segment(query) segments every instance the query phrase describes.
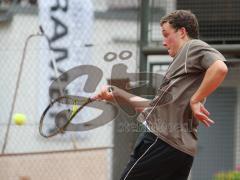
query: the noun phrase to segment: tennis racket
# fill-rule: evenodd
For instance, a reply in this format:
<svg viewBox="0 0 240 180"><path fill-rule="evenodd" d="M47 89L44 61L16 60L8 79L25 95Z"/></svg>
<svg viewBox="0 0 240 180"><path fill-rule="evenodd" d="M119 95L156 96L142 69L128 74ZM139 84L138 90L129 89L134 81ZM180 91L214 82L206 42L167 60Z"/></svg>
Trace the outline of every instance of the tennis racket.
<svg viewBox="0 0 240 180"><path fill-rule="evenodd" d="M97 128L104 125L113 120L117 117L118 113L118 109L113 103L100 100L94 100L96 99L74 96L69 96L61 96L51 101L42 114L39 125L39 131L40 135L46 138L52 137L58 134L62 134L68 131L85 131ZM91 114L94 116L91 120L83 118L85 113L87 114ZM112 91L112 87L107 90ZM77 124L71 122L80 122ZM54 113L54 110L58 111Z"/></svg>

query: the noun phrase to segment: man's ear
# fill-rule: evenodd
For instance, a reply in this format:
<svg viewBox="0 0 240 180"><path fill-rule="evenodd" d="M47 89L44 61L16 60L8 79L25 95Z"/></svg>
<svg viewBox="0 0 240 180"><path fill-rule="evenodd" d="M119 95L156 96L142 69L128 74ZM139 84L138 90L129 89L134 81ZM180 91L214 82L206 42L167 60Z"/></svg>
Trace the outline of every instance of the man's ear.
<svg viewBox="0 0 240 180"><path fill-rule="evenodd" d="M185 28L186 27L183 27L179 29L180 36L182 39L186 37L187 35L188 37L188 34Z"/></svg>

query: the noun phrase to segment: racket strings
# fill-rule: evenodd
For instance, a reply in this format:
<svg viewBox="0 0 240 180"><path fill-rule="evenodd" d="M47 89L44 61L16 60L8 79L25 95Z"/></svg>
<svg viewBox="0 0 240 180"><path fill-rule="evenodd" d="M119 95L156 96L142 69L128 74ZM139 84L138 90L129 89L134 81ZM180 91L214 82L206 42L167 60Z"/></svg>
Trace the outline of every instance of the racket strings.
<svg viewBox="0 0 240 180"><path fill-rule="evenodd" d="M41 135L45 137L51 137L59 133L63 134L68 126L81 110L85 107L91 102L93 102L93 100L89 98L73 98L69 96L64 96L58 98L51 102L45 110L41 117L40 122L39 130Z"/></svg>

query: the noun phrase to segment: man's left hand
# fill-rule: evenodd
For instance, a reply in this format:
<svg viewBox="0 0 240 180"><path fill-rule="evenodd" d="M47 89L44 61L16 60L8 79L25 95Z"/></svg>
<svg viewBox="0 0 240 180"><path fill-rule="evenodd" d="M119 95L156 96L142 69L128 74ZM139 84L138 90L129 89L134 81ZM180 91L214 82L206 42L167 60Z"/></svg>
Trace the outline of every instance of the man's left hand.
<svg viewBox="0 0 240 180"><path fill-rule="evenodd" d="M210 113L208 111L201 102L191 102L190 104L194 117L204 124L206 127L210 127L210 125L214 124L214 121L209 118Z"/></svg>

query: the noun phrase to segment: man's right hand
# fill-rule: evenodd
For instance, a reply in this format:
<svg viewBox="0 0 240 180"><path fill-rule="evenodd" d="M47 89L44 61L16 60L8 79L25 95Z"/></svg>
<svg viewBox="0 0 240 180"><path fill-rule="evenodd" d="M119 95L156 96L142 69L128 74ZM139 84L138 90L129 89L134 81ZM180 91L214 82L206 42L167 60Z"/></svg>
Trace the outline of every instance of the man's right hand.
<svg viewBox="0 0 240 180"><path fill-rule="evenodd" d="M104 85L103 87L102 85L100 92L96 95L93 97L91 98L93 99L98 100L102 100L113 101L114 99L115 94L116 96L116 87L108 85Z"/></svg>

